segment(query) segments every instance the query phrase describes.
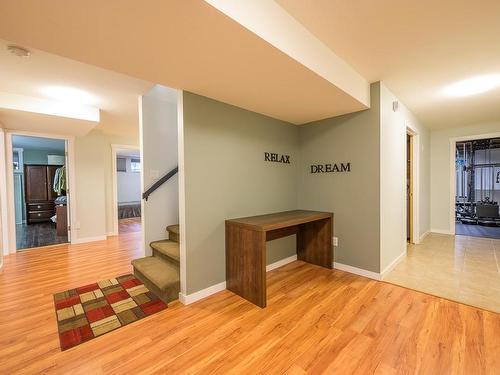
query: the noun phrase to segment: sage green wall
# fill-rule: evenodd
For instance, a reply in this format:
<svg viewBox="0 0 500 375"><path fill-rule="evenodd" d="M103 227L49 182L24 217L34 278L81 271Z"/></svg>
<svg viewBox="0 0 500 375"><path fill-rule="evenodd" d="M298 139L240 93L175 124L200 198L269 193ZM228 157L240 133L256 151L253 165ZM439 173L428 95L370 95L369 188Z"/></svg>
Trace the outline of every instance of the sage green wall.
<svg viewBox="0 0 500 375"><path fill-rule="evenodd" d="M297 190L296 177L298 162L299 128L294 125L187 92L183 92L184 136L186 243L187 293L190 294L218 283L225 281L225 244L224 223L225 219L296 209L297 201ZM295 240L293 236L268 243L268 264L295 254ZM264 161L264 152L273 152L290 155L291 164L272 163Z"/></svg>
<svg viewBox="0 0 500 375"><path fill-rule="evenodd" d="M334 212L334 235L339 238L339 246L335 248L334 258L336 262L379 273L380 269L380 103L380 83L373 83L371 87L371 108L364 111L318 121L300 126L300 154L298 202L298 208ZM351 173L310 173L310 165L318 163L338 163L341 162L351 162Z"/></svg>

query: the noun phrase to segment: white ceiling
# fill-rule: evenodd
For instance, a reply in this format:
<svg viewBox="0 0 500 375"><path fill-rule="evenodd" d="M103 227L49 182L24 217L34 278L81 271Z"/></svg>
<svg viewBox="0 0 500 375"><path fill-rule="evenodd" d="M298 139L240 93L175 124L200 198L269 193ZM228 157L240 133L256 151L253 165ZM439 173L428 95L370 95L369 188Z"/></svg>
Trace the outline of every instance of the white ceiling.
<svg viewBox="0 0 500 375"><path fill-rule="evenodd" d="M365 109L365 104L327 79L283 52L204 1L199 0L187 1L169 0L149 2L126 0L47 1L31 0L4 0L0 6L0 38L24 45L163 85L189 91L294 123L301 123ZM310 35L306 30L278 6L281 13ZM365 85L365 95L368 90L367 82L361 77Z"/></svg>
<svg viewBox="0 0 500 375"><path fill-rule="evenodd" d="M60 139L55 139L39 137L24 136L14 135L12 138L12 143L13 147L17 148L30 149L35 149L56 152L64 152L65 148L65 141Z"/></svg>
<svg viewBox="0 0 500 375"><path fill-rule="evenodd" d="M37 50L32 49L32 55L28 58L20 58L7 51L6 47L8 42L0 39L0 91L11 93L52 100L42 89L49 87L58 86L80 89L87 92L91 95L92 103L82 103L100 108L101 121L96 128L111 133L138 133L138 97L150 89L154 85L149 82L133 78L107 70ZM0 109L0 121L6 128L60 134L83 135L94 127L96 123L57 116L50 116L27 112Z"/></svg>
<svg viewBox="0 0 500 375"><path fill-rule="evenodd" d="M101 91L92 84L75 81L105 100L98 105L103 108L102 123L113 129L119 129L125 124L136 124L136 114L122 115L119 104L105 102L123 93L123 103L128 102L150 82L190 91L291 122L300 123L363 109L362 103L281 50L249 30L257 30L245 22L245 28L232 19L229 11L222 13L202 0L184 1L167 0L146 5L133 0L88 0L84 2L21 0L4 0L0 6L0 37L22 44L146 80L136 80L106 71L91 73L107 89ZM500 89L472 97L452 98L442 95L441 90L451 83L480 74L500 73L500 44L497 40L500 33L500 0L484 0L479 3L466 0L421 1L371 0L275 0L278 4L356 71L370 82L381 80L406 104L425 125L435 129L500 120ZM46 62L54 69L51 78L66 82L82 74L70 64L61 70L58 64ZM213 4L238 12L238 7L227 0L208 0ZM21 79L27 64L17 62L12 68ZM290 37L293 43L294 35L277 28L283 38ZM117 79L111 77L122 77L127 83L117 88ZM269 23L270 14L263 14L263 23ZM247 1L241 6L249 7L252 2ZM261 0L262 5L273 0Z"/></svg>
<svg viewBox="0 0 500 375"><path fill-rule="evenodd" d="M343 59L371 82L382 80L416 115L423 123L432 128L454 127L500 119L500 89L472 97L450 98L442 95L441 90L449 84L478 75L500 72L500 0L471 1L467 0L402 0L358 0L354 1L338 0L275 0L285 9Z"/></svg>

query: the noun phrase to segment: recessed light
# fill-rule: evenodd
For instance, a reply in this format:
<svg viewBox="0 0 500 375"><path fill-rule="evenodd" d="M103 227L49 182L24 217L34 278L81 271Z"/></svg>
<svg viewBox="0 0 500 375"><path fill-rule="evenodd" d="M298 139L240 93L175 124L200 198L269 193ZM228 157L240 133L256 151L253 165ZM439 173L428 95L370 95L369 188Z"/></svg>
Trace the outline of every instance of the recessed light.
<svg viewBox="0 0 500 375"><path fill-rule="evenodd" d="M44 95L50 98L63 102L67 102L75 104L84 105L93 105L97 104L97 98L91 94L86 91L71 87L61 86L47 86L39 90Z"/></svg>
<svg viewBox="0 0 500 375"><path fill-rule="evenodd" d="M17 56L26 58L31 56L31 51L23 47L16 45L8 45L7 48L8 51Z"/></svg>
<svg viewBox="0 0 500 375"><path fill-rule="evenodd" d="M489 74L475 77L463 80L450 85L446 87L442 90L443 94L447 96L462 97L474 95L486 92L500 86L500 74Z"/></svg>

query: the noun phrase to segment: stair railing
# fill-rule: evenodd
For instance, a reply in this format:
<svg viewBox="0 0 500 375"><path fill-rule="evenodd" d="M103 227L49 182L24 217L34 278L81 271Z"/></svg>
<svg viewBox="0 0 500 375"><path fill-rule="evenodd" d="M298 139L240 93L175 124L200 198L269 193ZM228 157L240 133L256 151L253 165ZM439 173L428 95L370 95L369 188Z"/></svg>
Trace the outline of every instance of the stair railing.
<svg viewBox="0 0 500 375"><path fill-rule="evenodd" d="M149 188L142 194L142 198L146 200L147 202L149 195L150 195L163 184L176 174L178 173L178 166L174 168L162 177L157 181Z"/></svg>

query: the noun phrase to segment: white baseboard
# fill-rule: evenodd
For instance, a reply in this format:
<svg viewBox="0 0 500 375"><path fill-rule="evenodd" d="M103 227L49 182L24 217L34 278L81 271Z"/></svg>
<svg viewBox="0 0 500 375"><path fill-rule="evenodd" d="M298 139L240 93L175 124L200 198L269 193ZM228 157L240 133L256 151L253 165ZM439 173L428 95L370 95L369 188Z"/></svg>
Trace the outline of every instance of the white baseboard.
<svg viewBox="0 0 500 375"><path fill-rule="evenodd" d="M109 232L107 233L107 237L113 236L117 236L118 234L119 233L112 231L114 232Z"/></svg>
<svg viewBox="0 0 500 375"><path fill-rule="evenodd" d="M383 277L394 269L402 260L406 258L407 254L406 249L395 259L380 273L381 279L383 279Z"/></svg>
<svg viewBox="0 0 500 375"><path fill-rule="evenodd" d="M429 231L427 231L420 236L419 241L419 242L423 242L426 237L431 233L430 229Z"/></svg>
<svg viewBox="0 0 500 375"><path fill-rule="evenodd" d="M107 238L106 234L101 236L89 237L85 237L73 239L71 240L71 244L78 244L92 242L106 240Z"/></svg>
<svg viewBox="0 0 500 375"><path fill-rule="evenodd" d="M179 299L182 304L188 305L197 301L205 298L211 295L226 289L226 281L213 285L209 287L188 295L184 295L181 293L179 293Z"/></svg>
<svg viewBox="0 0 500 375"><path fill-rule="evenodd" d="M288 257L266 266L266 272L268 272L275 269L297 260L297 255L293 255L293 256Z"/></svg>
<svg viewBox="0 0 500 375"><path fill-rule="evenodd" d="M211 295L226 289L226 281L216 284L204 289L188 295L184 295L181 293L179 293L179 301L185 305L187 305L195 302L210 296ZM273 270L280 267L297 260L297 255L293 255L266 266L266 272Z"/></svg>
<svg viewBox="0 0 500 375"><path fill-rule="evenodd" d="M456 233L453 233L449 230L435 229L431 229L430 232L433 233L444 234L449 235L453 235Z"/></svg>
<svg viewBox="0 0 500 375"><path fill-rule="evenodd" d="M374 272L355 267L336 262L334 262L333 267L340 270L358 275L370 278L376 280L381 280L381 274L379 273Z"/></svg>

